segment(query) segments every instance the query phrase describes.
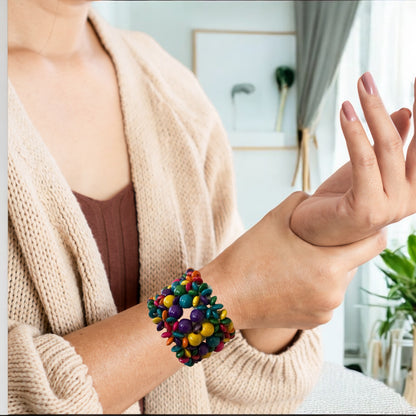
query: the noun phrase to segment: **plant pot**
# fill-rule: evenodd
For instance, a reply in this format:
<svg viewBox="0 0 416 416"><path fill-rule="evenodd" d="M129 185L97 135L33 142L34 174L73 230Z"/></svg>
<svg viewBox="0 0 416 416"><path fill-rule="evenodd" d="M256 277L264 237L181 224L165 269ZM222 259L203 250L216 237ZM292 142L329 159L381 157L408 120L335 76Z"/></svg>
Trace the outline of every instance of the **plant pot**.
<svg viewBox="0 0 416 416"><path fill-rule="evenodd" d="M416 373L416 326L413 326L413 342L412 365L412 370L408 374L406 378L405 385L405 389L403 395L406 400L413 406L416 407L416 380L413 378Z"/></svg>

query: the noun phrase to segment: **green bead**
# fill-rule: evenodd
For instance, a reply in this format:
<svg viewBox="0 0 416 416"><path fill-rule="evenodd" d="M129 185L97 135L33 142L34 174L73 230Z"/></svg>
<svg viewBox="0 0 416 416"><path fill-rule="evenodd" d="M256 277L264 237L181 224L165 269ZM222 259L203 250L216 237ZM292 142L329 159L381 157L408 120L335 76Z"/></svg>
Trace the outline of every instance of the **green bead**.
<svg viewBox="0 0 416 416"><path fill-rule="evenodd" d="M231 323L231 319L227 318L226 318L222 320L221 319L221 323L225 325L229 325Z"/></svg>
<svg viewBox="0 0 416 416"><path fill-rule="evenodd" d="M181 296L185 294L186 293L186 289L184 285L179 285L175 287L174 291L174 295L177 296Z"/></svg>
<svg viewBox="0 0 416 416"><path fill-rule="evenodd" d="M180 351L176 352L176 356L177 358L181 358L184 354L184 350L182 348Z"/></svg>
<svg viewBox="0 0 416 416"><path fill-rule="evenodd" d="M189 289L188 294L193 297L198 295L198 292L194 290L190 290Z"/></svg>
<svg viewBox="0 0 416 416"><path fill-rule="evenodd" d="M200 287L199 286L199 291L200 293L204 290L208 288L208 284L206 283L202 283Z"/></svg>
<svg viewBox="0 0 416 416"><path fill-rule="evenodd" d="M216 299L217 301L217 296L213 296L210 301L210 305L215 305Z"/></svg>
<svg viewBox="0 0 416 416"><path fill-rule="evenodd" d="M214 333L219 331L219 327L220 328L219 324L215 324L214 327Z"/></svg>
<svg viewBox="0 0 416 416"><path fill-rule="evenodd" d="M218 319L212 318L211 319L210 317L209 322L215 325L218 324Z"/></svg>
<svg viewBox="0 0 416 416"><path fill-rule="evenodd" d="M224 334L223 334L222 330L221 332L217 332L213 334L214 337L218 337L218 338L222 339Z"/></svg>

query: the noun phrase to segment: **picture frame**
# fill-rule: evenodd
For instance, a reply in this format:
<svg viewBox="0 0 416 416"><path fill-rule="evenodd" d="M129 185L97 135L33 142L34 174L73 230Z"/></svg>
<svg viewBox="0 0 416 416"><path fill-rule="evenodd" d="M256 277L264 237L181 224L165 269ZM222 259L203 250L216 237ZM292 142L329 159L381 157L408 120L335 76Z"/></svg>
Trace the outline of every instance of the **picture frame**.
<svg viewBox="0 0 416 416"><path fill-rule="evenodd" d="M287 94L281 132L275 129L281 95L275 77L276 67L287 66L295 70L296 66L296 32L251 31L204 29L194 29L192 35L192 69L208 97L218 111L233 148L268 149L272 150L276 148L295 150L297 143L296 108L296 72L294 82Z"/></svg>

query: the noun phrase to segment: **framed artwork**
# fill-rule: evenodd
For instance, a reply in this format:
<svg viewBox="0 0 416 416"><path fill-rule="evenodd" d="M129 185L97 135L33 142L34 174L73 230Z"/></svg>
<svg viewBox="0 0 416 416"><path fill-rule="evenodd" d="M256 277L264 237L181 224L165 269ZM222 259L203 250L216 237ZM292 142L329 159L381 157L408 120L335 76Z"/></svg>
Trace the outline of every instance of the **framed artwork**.
<svg viewBox="0 0 416 416"><path fill-rule="evenodd" d="M293 148L297 144L296 131L296 72L293 84L288 90L279 134L276 127L282 94L279 90L275 75L276 69L283 66L291 68L295 73L296 63L296 39L295 32L281 32L235 31L197 29L193 31L193 70L204 90L216 108L228 133L232 146L244 143L245 147L252 144L253 148L258 145L264 146L271 145Z"/></svg>

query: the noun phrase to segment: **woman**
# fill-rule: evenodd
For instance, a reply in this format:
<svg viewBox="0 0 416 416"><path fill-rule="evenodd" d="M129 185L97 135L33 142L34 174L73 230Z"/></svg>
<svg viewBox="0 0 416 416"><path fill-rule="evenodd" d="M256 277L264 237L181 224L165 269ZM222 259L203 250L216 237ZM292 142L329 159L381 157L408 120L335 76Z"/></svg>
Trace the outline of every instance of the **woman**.
<svg viewBox="0 0 416 416"><path fill-rule="evenodd" d="M415 139L410 145L406 163L400 145L409 128L409 110L403 109L388 117L368 73L358 82L358 91L376 145L373 152L348 102L340 114L352 161L324 183L316 195L293 194L244 234L236 207L230 148L218 115L202 91L195 77L144 33L115 30L89 9L89 2L82 0L15 0L9 3L9 413L102 413L139 412L138 400L144 398L145 413L274 413L293 412L313 386L319 374L321 356L318 332L313 328L331 319L332 310L340 303L357 266L376 256L385 246L382 227L415 211L415 157ZM234 340L221 351L191 368L182 365L160 337L148 315L146 301L192 266L198 269L227 309L237 331ZM134 290L140 290L138 305ZM372 202L378 215L374 220Z"/></svg>

